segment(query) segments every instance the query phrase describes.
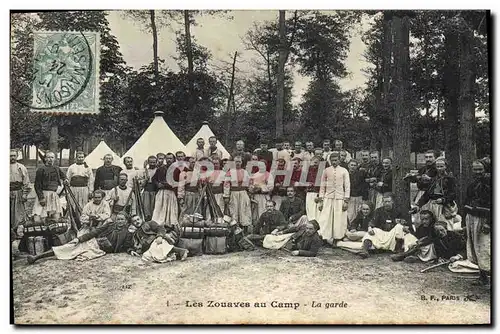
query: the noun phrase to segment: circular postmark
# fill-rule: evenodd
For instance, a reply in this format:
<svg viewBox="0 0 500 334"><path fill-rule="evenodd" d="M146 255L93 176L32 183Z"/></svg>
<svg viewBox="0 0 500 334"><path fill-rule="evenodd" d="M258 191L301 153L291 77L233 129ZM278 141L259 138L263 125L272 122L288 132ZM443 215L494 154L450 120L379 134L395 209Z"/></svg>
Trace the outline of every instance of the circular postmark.
<svg viewBox="0 0 500 334"><path fill-rule="evenodd" d="M34 35L33 71L30 84L32 91L30 104L19 100L13 96L14 100L34 110L48 110L60 108L70 103L80 96L87 86L90 80L92 72L93 55L88 41L83 32L41 32Z"/></svg>

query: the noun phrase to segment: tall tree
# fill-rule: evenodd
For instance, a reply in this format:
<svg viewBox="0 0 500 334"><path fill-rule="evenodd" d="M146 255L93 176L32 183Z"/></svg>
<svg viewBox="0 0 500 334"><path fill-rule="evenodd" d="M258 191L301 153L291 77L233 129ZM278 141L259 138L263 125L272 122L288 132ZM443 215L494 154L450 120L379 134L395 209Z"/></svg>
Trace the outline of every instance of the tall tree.
<svg viewBox="0 0 500 334"><path fill-rule="evenodd" d="M410 133L411 129L410 90L410 79L409 64L410 60L409 43L409 19L407 11L396 11L393 16L392 19L394 41L393 45L394 55L394 83L395 91L394 120L393 149L394 153L393 166L393 192L397 203L403 208L409 206L410 200L409 184L403 178L408 171L407 167L410 160Z"/></svg>
<svg viewBox="0 0 500 334"><path fill-rule="evenodd" d="M188 72L189 76L192 76L193 72L193 55L191 43L191 34L190 29L191 25L190 18L190 12L189 10L185 10L183 11L184 17L184 33L185 39L186 51L188 66Z"/></svg>
<svg viewBox="0 0 500 334"><path fill-rule="evenodd" d="M158 40L158 30L169 25L171 20L175 18L175 12L166 10L127 10L122 12L122 17L130 19L135 23L139 23L145 32L151 33L153 41L153 64L154 74L157 79L159 71Z"/></svg>
<svg viewBox="0 0 500 334"><path fill-rule="evenodd" d="M397 48L402 46L396 44L393 40L397 34L402 32L393 32L393 13L389 11L385 11L383 14L383 40L382 71L382 98L379 111L381 114L392 115L393 114L391 96L391 86L393 50L393 46ZM383 158L389 156L389 149L392 124L392 119L390 116L385 118L385 122L383 122L383 126L379 127L380 131L381 145L381 154Z"/></svg>
<svg viewBox="0 0 500 334"><path fill-rule="evenodd" d="M280 41L278 66L277 75L277 88L276 111L276 138L280 138L283 134L283 107L284 91L285 69L286 56L287 52L285 25L285 11L280 9L279 14L279 39Z"/></svg>
<svg viewBox="0 0 500 334"><path fill-rule="evenodd" d="M459 48L459 43L458 32L454 27L448 26L445 31L444 38L444 54L447 55L445 61L445 66L443 72L444 81L443 84L443 91L445 100L444 125L446 145L445 151L450 171L457 177L460 171L460 155L458 142L460 141L459 130L460 119L459 112L459 103L458 105L460 80L459 63L458 58L450 55L454 54Z"/></svg>
<svg viewBox="0 0 500 334"><path fill-rule="evenodd" d="M470 182L472 177L471 169L472 163L476 157L474 130L476 122L475 117L474 86L476 79L472 49L474 44L474 32L463 19L459 19L457 23L459 30L459 47L460 77L459 105L460 111L460 190L460 204L465 199L467 186Z"/></svg>
<svg viewBox="0 0 500 334"><path fill-rule="evenodd" d="M158 67L158 38L156 25L155 14L155 10L150 10L151 30L152 30L153 40L153 57L154 69L155 77L158 77L159 72Z"/></svg>

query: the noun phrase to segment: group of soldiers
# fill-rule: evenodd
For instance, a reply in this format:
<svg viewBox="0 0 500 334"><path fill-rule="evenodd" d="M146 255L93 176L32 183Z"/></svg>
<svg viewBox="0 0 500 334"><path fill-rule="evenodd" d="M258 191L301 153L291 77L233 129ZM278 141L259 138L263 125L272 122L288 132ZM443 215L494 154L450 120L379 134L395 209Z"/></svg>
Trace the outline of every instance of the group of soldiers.
<svg viewBox="0 0 500 334"><path fill-rule="evenodd" d="M313 222L324 243L335 246L344 241L361 241L362 247L359 254L365 258L373 248L408 251L418 238L415 228L403 218L412 213L417 224L421 223L419 217L431 212L433 224L439 222L449 231L455 231L461 225L456 202L457 186L454 177L448 171L446 160L431 150L425 153L425 166L405 176L406 181L417 183L418 191L409 213L404 203L395 203L392 194L392 159L388 157L380 158L379 152L365 150L360 153L360 160L353 159L350 153L344 149L341 141L335 140L333 149L329 140L325 140L320 148L308 141L303 148L301 141L296 141L292 149L288 141L279 141L272 150L265 141L253 152L246 150L243 141L239 140L228 158L217 147L217 137L210 137L208 149L203 138L198 139L196 150L187 156L185 152L161 153L148 157L142 169L135 167L132 157L123 157L124 168L114 165L112 155L103 156L103 165L94 172L85 162L84 152L76 152L76 162L64 173L54 164L55 155L50 152L45 153L44 166L37 168L34 187L36 196L32 214L35 221L50 217L56 220L63 212L57 189L62 185L68 188L81 210L82 224L100 224L109 210L112 216L124 211L134 215L141 212L145 221L153 221L162 226L178 225L183 216L198 214L208 219L211 215L204 190L209 186L215 202L222 212L236 222L246 235L262 239L267 234L279 235L280 228L268 228L282 226L283 217L287 226ZM489 160L476 160L472 167L476 177L468 189L466 202L467 253L476 263L489 256L484 232L490 226L491 186ZM11 151L11 226L13 231L25 219L24 206L30 185L26 168L16 161L18 152ZM489 272L489 262L480 266L485 268L484 272ZM95 201L96 196L102 200Z"/></svg>

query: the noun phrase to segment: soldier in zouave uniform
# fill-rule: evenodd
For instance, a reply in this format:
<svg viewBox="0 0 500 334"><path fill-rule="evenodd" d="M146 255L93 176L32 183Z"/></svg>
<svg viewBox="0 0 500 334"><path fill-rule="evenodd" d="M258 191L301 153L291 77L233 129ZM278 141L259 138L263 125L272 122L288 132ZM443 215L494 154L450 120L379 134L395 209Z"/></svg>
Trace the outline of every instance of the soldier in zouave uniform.
<svg viewBox="0 0 500 334"><path fill-rule="evenodd" d="M157 169L157 160L156 156L149 156L147 165L143 173L143 178L142 176L143 184L143 191L142 195L144 210L145 217L146 221L151 220L155 205L156 187L152 179Z"/></svg>
<svg viewBox="0 0 500 334"><path fill-rule="evenodd" d="M168 181L172 181L167 174L169 167L175 162L175 156L171 153L167 153L165 157L165 164L159 166L151 181L155 184L157 191L155 199L155 207L153 213L152 220L161 225L170 225L178 223L179 215L179 210L177 198L177 187ZM179 182L181 164L179 167L174 169L173 174L173 182Z"/></svg>
<svg viewBox="0 0 500 334"><path fill-rule="evenodd" d="M368 195L368 200L372 203L374 208L376 209L382 206L383 204L381 196L377 196L378 194L375 188L377 181L380 177L383 168L379 158L379 154L376 150L370 153L370 163L365 175L366 176L365 181L369 184Z"/></svg>
<svg viewBox="0 0 500 334"><path fill-rule="evenodd" d="M436 152L432 150L426 151L424 156L425 160L425 166L419 169L416 174L408 173L404 178L404 179L417 184L418 191L414 199L414 202L417 203L422 196L429 187L432 180L436 177L437 173L435 161L436 161ZM421 209L426 210L428 209L428 205L424 204Z"/></svg>
<svg viewBox="0 0 500 334"><path fill-rule="evenodd" d="M107 195L112 189L118 185L118 179L119 175L122 170L122 168L118 166L112 165L113 158L111 154L106 154L104 157L104 165L97 168L95 177L94 186L95 190L99 189L104 191Z"/></svg>
<svg viewBox="0 0 500 334"><path fill-rule="evenodd" d="M380 172L377 182L375 186L376 194L376 203L381 203L385 194L392 194L392 180L393 176L392 167L392 159L388 157L382 160L382 165L383 167Z"/></svg>
<svg viewBox="0 0 500 334"><path fill-rule="evenodd" d="M282 172L278 175L274 175L279 173L275 172L278 171L286 171L286 159L278 158L277 162L277 166L276 171L271 172L271 179L273 180L273 184L272 199L275 203L275 207L278 211L280 207L283 200L286 196L286 185L284 184L286 176Z"/></svg>
<svg viewBox="0 0 500 334"><path fill-rule="evenodd" d="M223 196L223 191L224 193L223 187L225 178L223 170L222 172L221 159L216 157L212 157L212 162L214 169L212 173L208 177L204 177L202 182L208 182L210 186L215 199L216 205L217 203L223 214L225 210L225 206ZM210 217L210 207L206 204L206 210L205 217Z"/></svg>
<svg viewBox="0 0 500 334"><path fill-rule="evenodd" d="M128 179L128 175L122 172L119 176L119 185L115 187L110 191L108 193L105 200L108 201L109 205L111 209L111 219L114 220L117 214L121 212L125 212L131 215L135 215L136 211L136 205L134 197L132 194L133 188L127 186Z"/></svg>
<svg viewBox="0 0 500 334"><path fill-rule="evenodd" d="M199 174L194 174L194 168L196 161L197 161L195 157L187 157L186 160L190 163L186 170L181 172L177 195L178 201L181 208L180 216L183 216L185 214L191 215L195 213L202 213L202 207L200 199L202 195L201 194L201 181L199 178Z"/></svg>
<svg viewBox="0 0 500 334"><path fill-rule="evenodd" d="M209 144L209 146L206 151L206 157L211 158L215 156L219 159L223 159L223 155L222 151L217 148L217 141L218 143L216 136L212 136L208 138Z"/></svg>
<svg viewBox="0 0 500 334"><path fill-rule="evenodd" d="M348 165L348 169L350 181L350 191L351 191L347 212L348 223L351 224L357 216L360 209L363 203L367 200L368 194L368 188L366 183L364 179L364 173L358 169L358 163L356 159L351 159Z"/></svg>
<svg viewBox="0 0 500 334"><path fill-rule="evenodd" d="M416 213L420 209L425 206L433 213L437 221L446 220L443 213L443 209L451 213L456 212L457 208L455 201L457 193L456 190L456 179L447 169L447 163L444 158L440 157L435 162L437 173L435 177L427 189L417 202L416 207L412 208L411 213Z"/></svg>
<svg viewBox="0 0 500 334"><path fill-rule="evenodd" d="M225 205L229 205L230 215L243 229L246 234L251 233L252 232L251 207L250 198L247 192L249 184L249 176L248 172L242 168L243 158L238 155L234 157L235 168L231 168L226 175L226 180L224 183L224 196Z"/></svg>
<svg viewBox="0 0 500 334"><path fill-rule="evenodd" d="M61 181L63 181L65 185L70 185L65 175L58 166L54 166L55 154L51 152L47 152L45 156L45 166L38 168L36 172L34 188L37 196L36 197L33 209L34 219L36 222L40 222L42 218L52 218L55 220L59 220L63 212L62 206L57 191L58 187L61 185Z"/></svg>
<svg viewBox="0 0 500 334"><path fill-rule="evenodd" d="M254 217L253 221L254 225L260 217L266 210L266 202L270 200L271 198L270 194L273 189L273 183L270 177L270 173L264 169L262 172L258 171L251 176L250 181L250 185L249 190L253 197L254 204L256 204L253 209L252 216ZM268 164L263 158L259 161L264 165Z"/></svg>
<svg viewBox="0 0 500 334"><path fill-rule="evenodd" d="M128 187L133 188L134 180L134 178L136 178L141 182L142 173L140 171L137 167L133 167L133 158L128 156L123 158L123 162L125 167L126 168L121 170L121 173L123 173L127 174L128 178L127 185Z"/></svg>
<svg viewBox="0 0 500 334"><path fill-rule="evenodd" d="M26 218L25 203L27 201L27 197L30 191L30 183L28 171L25 166L17 162L17 158L18 154L17 150L11 150L10 153L10 218L11 234L12 236L17 235L17 229L19 225L24 222Z"/></svg>
<svg viewBox="0 0 500 334"><path fill-rule="evenodd" d="M82 213L80 219L82 226L79 232L79 236L80 235L89 231L96 227L102 226L111 216L111 210L109 204L105 199L105 195L104 191L100 190L95 190L93 193L92 200L86 204L83 208Z"/></svg>
<svg viewBox="0 0 500 334"><path fill-rule="evenodd" d="M84 162L85 156L83 152L79 151L76 154L76 162L69 167L66 173L67 178L70 183L70 188L74 195L77 202L82 210L88 202L92 195L94 186L94 176L91 168Z"/></svg>
<svg viewBox="0 0 500 334"><path fill-rule="evenodd" d="M306 181L307 185L305 202L306 206L306 213L308 220L318 220L320 212L318 208L318 196L320 188L320 182L323 170L323 169L319 170L319 163L323 159L314 155L311 160L311 164L309 167Z"/></svg>
<svg viewBox="0 0 500 334"><path fill-rule="evenodd" d="M484 285L488 283L488 279L487 275L491 270L491 197L491 175L486 175L485 170L489 167L486 161L482 160L473 161L472 167L474 175L474 179L467 188L465 204L466 216L467 242L467 259L478 266L480 272L479 283Z"/></svg>

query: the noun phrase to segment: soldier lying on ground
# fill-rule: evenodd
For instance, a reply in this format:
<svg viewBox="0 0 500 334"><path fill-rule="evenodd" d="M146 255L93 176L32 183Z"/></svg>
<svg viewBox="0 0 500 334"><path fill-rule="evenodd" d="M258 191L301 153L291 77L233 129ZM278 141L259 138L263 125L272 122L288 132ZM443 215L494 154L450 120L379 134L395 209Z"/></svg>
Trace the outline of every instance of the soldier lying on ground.
<svg viewBox="0 0 500 334"><path fill-rule="evenodd" d="M131 247L132 235L128 230L128 218L126 213L120 213L116 215L115 221L109 220L103 225L70 241L70 242L61 246L52 247L52 250L43 253L35 256L28 255L27 261L30 265L42 258L55 256L58 260L87 260L96 258L104 255L107 253L115 253L124 252Z"/></svg>
<svg viewBox="0 0 500 334"><path fill-rule="evenodd" d="M188 255L188 250L183 248L174 247L178 240L178 233L172 228L167 229L163 226L153 221L144 222L137 214L131 217L131 229L128 230L135 230L132 239L133 243L127 251L130 255L141 257L145 260L148 260L156 262L166 262L178 259L182 261L186 259Z"/></svg>

